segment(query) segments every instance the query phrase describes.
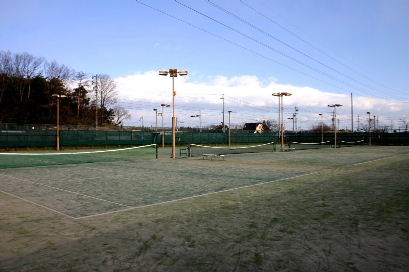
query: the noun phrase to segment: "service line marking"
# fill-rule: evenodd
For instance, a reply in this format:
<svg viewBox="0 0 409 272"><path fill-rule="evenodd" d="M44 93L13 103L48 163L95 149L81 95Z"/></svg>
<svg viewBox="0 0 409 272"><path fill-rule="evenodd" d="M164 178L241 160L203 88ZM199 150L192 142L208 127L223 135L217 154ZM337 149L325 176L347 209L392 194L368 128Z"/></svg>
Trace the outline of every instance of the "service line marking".
<svg viewBox="0 0 409 272"><path fill-rule="evenodd" d="M322 171L315 171L311 172L289 177L259 183L232 188L218 191L201 194L191 196L187 197L170 200L161 202L154 203L140 206L129 207L125 209L123 209L112 211L84 216L77 217L74 219L82 219L94 217L104 215L127 211L137 209L152 207L170 203L177 202L190 199L211 195L227 192L250 187L258 186L275 182L278 182L297 178L312 175L320 172Z"/></svg>

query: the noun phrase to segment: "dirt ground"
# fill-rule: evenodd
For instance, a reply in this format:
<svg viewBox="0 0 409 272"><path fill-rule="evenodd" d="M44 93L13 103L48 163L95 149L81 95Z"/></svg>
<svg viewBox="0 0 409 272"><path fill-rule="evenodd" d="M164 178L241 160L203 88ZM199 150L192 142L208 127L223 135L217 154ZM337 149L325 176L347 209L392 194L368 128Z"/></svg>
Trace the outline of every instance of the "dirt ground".
<svg viewBox="0 0 409 272"><path fill-rule="evenodd" d="M5 193L0 193L0 271L409 271L409 155L402 154L364 164L322 169L311 175L155 206L81 219L71 219Z"/></svg>

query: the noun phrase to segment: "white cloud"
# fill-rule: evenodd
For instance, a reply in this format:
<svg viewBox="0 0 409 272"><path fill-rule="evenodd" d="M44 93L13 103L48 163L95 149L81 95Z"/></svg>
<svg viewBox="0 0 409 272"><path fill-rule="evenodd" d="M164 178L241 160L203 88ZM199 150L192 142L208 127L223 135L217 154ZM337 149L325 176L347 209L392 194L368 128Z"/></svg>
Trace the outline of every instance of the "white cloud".
<svg viewBox="0 0 409 272"><path fill-rule="evenodd" d="M326 105L336 103L345 105L338 110L340 117L345 119L344 123L348 122L350 107L350 95L325 92L311 87L277 83L274 79L264 81L253 75L245 75L233 77L219 76L205 82L200 82L190 77L175 77L176 102L179 120L184 119L188 126L198 121L187 117L195 111L202 110L204 124L219 123L221 113L221 94L225 95L226 109L237 109L234 116L236 122L254 121L254 119L276 118L278 99L271 93L284 91L292 93L292 96L283 98L287 114L291 113L296 105L299 109L299 120L305 120L306 125L310 119L310 123L316 122L317 113L330 113L331 109ZM131 105L133 117L129 123L138 124L139 117L143 115L146 125L156 121L151 107L158 107L162 103L170 104L172 100L171 91L172 81L170 77L159 76L157 71L148 71L143 73L136 73L128 76L116 78L117 87L121 101L125 104ZM385 118L398 120L407 117L407 108L408 104L397 101L370 97L354 96L354 112L363 116L367 110Z"/></svg>

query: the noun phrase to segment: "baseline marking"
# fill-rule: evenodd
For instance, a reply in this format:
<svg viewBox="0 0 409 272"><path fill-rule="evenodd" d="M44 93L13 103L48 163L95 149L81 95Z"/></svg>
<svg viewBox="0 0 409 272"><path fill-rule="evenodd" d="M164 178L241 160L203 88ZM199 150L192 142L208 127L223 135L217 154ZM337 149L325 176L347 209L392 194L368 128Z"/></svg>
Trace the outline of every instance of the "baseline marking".
<svg viewBox="0 0 409 272"><path fill-rule="evenodd" d="M4 174L0 173L0 175L17 180L25 182L28 182L33 184L42 186L47 187L52 189L70 193L90 198L97 200L106 202L120 206L129 207L131 207L130 206L116 202L107 200L100 198L77 192L59 188L41 183L19 178Z"/></svg>
<svg viewBox="0 0 409 272"><path fill-rule="evenodd" d="M67 214L61 212L43 205L36 203L27 199L23 198L11 193L6 192L2 190L0 190L1 193L8 195L12 197L16 198L34 205L45 209L53 212L75 220L76 218Z"/></svg>

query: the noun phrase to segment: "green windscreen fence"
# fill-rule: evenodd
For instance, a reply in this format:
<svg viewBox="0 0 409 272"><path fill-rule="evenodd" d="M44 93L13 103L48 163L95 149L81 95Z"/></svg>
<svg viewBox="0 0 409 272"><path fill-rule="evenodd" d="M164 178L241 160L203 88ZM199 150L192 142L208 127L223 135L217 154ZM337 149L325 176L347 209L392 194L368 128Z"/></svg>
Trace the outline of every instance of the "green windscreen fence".
<svg viewBox="0 0 409 272"><path fill-rule="evenodd" d="M75 130L60 130L60 145L69 147L86 146L112 146L131 145L129 146L143 145L155 143L155 134L150 132L138 131L109 131ZM5 148L32 147L52 147L56 146L56 130L4 130L0 132L0 147Z"/></svg>
<svg viewBox="0 0 409 272"><path fill-rule="evenodd" d="M163 139L166 145L172 144L172 137L171 132L167 131L163 134L160 132L138 131L134 130L114 131L92 130L60 130L60 144L62 147L105 146L135 146L151 144L161 144ZM0 130L0 148L44 147L56 147L56 130ZM176 137L176 141L177 145L199 144L222 145L226 145L229 141L229 137L228 133L214 132L177 132ZM230 134L230 143L235 144L270 143L279 141L277 133L266 133L262 134L248 133L239 133L235 132ZM285 139L286 143L319 143L323 141L330 144L334 142L334 133L287 133ZM372 144L388 145L409 145L409 132L402 132L400 133L371 133L371 140ZM337 134L337 144L363 144L368 143L368 133L340 133Z"/></svg>

